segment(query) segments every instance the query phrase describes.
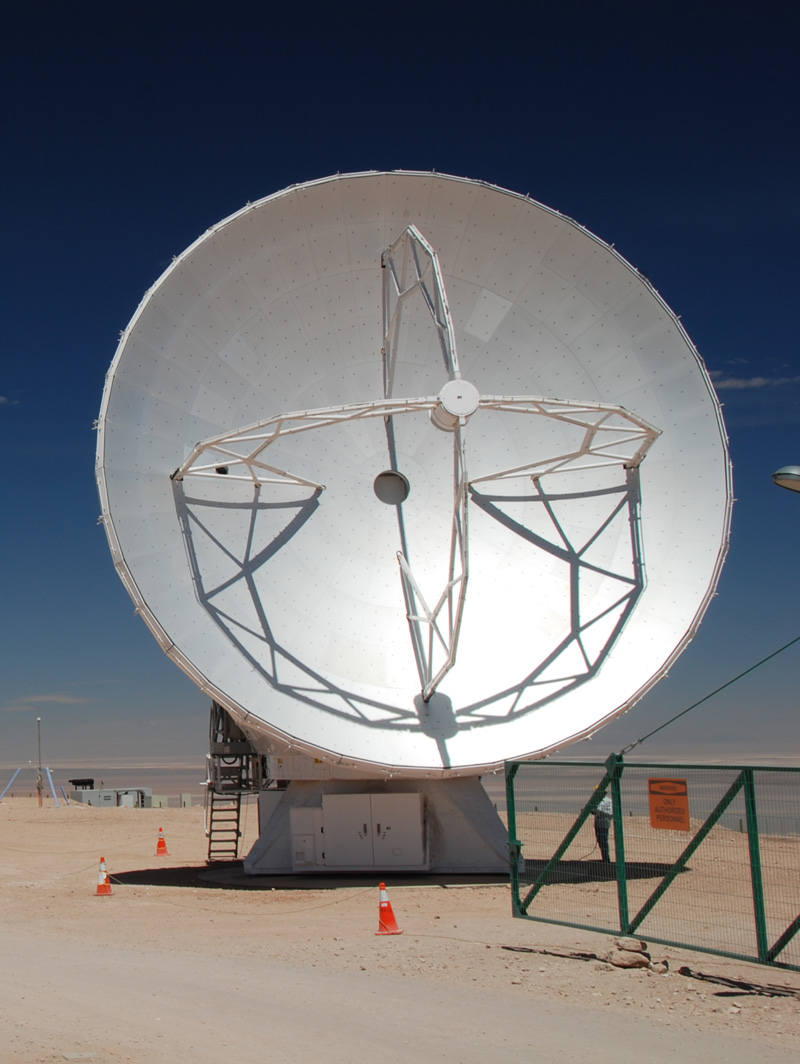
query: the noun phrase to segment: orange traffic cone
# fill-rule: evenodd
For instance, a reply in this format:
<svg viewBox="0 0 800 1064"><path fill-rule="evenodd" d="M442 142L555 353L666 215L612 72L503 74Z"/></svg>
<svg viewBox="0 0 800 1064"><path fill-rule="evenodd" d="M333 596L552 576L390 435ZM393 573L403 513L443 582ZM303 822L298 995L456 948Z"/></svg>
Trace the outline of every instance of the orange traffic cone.
<svg viewBox="0 0 800 1064"><path fill-rule="evenodd" d="M96 892L96 896L107 896L112 894L112 889L106 866L105 858L101 855L100 860Z"/></svg>
<svg viewBox="0 0 800 1064"><path fill-rule="evenodd" d="M156 853L157 856L169 856L163 831L163 827L159 827L159 834Z"/></svg>
<svg viewBox="0 0 800 1064"><path fill-rule="evenodd" d="M375 935L393 935L402 934L402 930L398 927L389 898L386 884L382 882L379 888L379 928Z"/></svg>

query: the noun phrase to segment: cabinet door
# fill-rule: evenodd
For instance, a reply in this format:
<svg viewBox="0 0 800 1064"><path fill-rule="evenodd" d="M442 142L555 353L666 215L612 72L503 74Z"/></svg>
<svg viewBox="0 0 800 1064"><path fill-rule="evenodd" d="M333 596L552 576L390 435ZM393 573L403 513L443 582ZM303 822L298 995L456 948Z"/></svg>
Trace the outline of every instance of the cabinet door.
<svg viewBox="0 0 800 1064"><path fill-rule="evenodd" d="M425 865L423 830L423 809L422 796L416 793L404 794L371 794L374 859L376 865L381 867L400 866L411 867Z"/></svg>
<svg viewBox="0 0 800 1064"><path fill-rule="evenodd" d="M325 856L325 867L371 867L374 863L370 800L369 794L323 795L323 809L324 831L322 846Z"/></svg>
<svg viewBox="0 0 800 1064"><path fill-rule="evenodd" d="M293 871L301 871L318 867L322 864L321 858L322 826L322 809L318 807L294 807L289 810L292 866Z"/></svg>

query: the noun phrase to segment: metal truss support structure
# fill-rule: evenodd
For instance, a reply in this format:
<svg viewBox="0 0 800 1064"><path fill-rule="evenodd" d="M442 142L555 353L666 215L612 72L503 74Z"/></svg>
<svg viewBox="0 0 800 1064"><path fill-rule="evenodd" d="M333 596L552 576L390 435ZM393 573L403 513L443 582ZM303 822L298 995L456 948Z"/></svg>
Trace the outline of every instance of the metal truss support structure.
<svg viewBox="0 0 800 1064"><path fill-rule="evenodd" d="M420 678L422 698L426 703L455 663L469 572L468 505L474 485L525 477L537 484L545 476L610 468L637 469L661 431L619 405L531 396L480 395L476 387L462 377L443 276L436 251L412 224L380 255L383 274L383 336L381 349L384 397L361 402L272 415L261 421L200 441L171 476L178 484L187 478L219 478L250 483L256 493L278 486L297 485L321 496L326 486L267 461L268 449L281 440L308 431L382 417L393 455L394 418L426 411L436 428L452 434L453 462L453 492L448 576L439 595L424 596L405 548L396 553L412 646ZM470 478L468 471L468 421L482 411L544 419L573 429L570 445L552 455L534 455L523 464ZM440 344L446 381L438 395L399 399L393 395L402 310L414 293L418 293L428 310ZM396 505L402 531L405 527L401 504Z"/></svg>

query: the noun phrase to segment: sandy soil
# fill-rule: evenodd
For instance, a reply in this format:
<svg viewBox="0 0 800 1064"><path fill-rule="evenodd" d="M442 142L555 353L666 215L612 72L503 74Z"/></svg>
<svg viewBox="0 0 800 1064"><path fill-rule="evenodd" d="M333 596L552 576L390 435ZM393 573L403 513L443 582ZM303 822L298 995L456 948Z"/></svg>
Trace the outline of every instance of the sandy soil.
<svg viewBox="0 0 800 1064"><path fill-rule="evenodd" d="M4 945L0 984L0 1061L16 1064L70 1060L109 1064L284 1060L362 1061L472 1061L587 1058L596 1061L787 1061L796 1058L800 1018L800 974L654 945L653 956L670 960L668 974L621 970L576 954L604 954L612 944L607 936L511 918L508 884L406 878L388 885L402 936L377 937L378 891L374 879L244 881L240 875L206 871L202 809L139 810L38 806L35 799L17 797L0 803L0 890ZM99 856L107 858L114 894L96 897ZM748 983L738 987L678 974L682 964L705 976ZM164 828L170 856L155 857L159 825ZM255 809L248 810L244 846L255 836Z"/></svg>

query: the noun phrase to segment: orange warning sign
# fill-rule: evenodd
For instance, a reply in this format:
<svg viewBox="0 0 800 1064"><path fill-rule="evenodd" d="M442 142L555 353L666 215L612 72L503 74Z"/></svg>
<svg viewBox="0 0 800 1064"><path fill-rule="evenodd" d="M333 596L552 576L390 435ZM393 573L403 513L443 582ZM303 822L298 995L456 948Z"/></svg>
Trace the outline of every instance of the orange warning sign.
<svg viewBox="0 0 800 1064"><path fill-rule="evenodd" d="M690 831L688 788L686 779L668 778L650 778L648 782L650 817L651 828L684 831Z"/></svg>

